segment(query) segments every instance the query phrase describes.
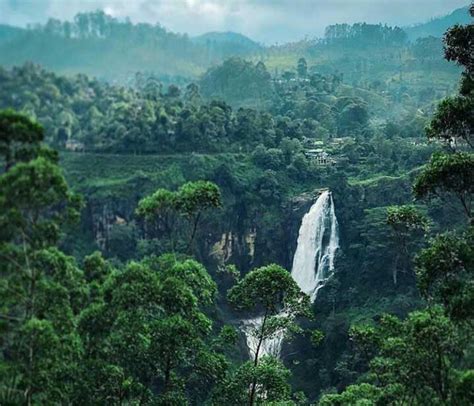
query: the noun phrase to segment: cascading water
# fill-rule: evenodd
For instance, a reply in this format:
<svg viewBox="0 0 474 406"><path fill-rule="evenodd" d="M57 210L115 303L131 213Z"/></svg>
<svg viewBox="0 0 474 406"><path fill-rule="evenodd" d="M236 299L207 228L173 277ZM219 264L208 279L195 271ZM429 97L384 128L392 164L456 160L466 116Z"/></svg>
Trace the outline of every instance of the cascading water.
<svg viewBox="0 0 474 406"><path fill-rule="evenodd" d="M315 301L318 292L325 284L334 271L334 260L336 251L339 246L338 231L338 227L333 200L330 191L324 191L303 218L299 233L296 251L294 256L291 274L293 278L303 292L310 296L311 302Z"/></svg>
<svg viewBox="0 0 474 406"><path fill-rule="evenodd" d="M248 346L250 358L254 360L258 344L258 330L261 328L263 320L263 316L259 316L252 319L243 320L243 330L245 334L247 346ZM282 330L276 332L273 337L263 341L259 350L259 359L263 356L270 355L275 357L279 357L285 332Z"/></svg>
<svg viewBox="0 0 474 406"><path fill-rule="evenodd" d="M294 255L291 275L302 291L310 297L311 302L314 302L320 289L324 286L334 271L334 261L336 252L339 247L338 226L332 195L329 191L324 191L303 218L299 231L296 250ZM258 317L243 321L243 329L251 358L255 358L258 342L255 332L261 325L263 318ZM259 352L259 358L266 355L279 356L285 332L281 330L262 343Z"/></svg>

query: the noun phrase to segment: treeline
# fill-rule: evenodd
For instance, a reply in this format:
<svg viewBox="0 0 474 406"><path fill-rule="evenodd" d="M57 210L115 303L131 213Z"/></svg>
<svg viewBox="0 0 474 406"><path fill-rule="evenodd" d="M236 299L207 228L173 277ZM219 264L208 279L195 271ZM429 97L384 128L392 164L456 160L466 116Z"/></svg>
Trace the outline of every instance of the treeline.
<svg viewBox="0 0 474 406"><path fill-rule="evenodd" d="M231 33L209 33L192 39L186 35L170 32L158 24L135 23L114 18L101 11L77 14L71 22L52 19L45 23L31 26L27 29L14 28L6 26L0 27L0 63L10 67L32 61L56 72L71 73L85 73L115 82L128 83L134 71L147 71L160 76L162 81L172 79L168 83L195 80L209 68L231 57L257 58L271 63L272 68L286 68L289 59L296 59L302 56L313 59L325 74L338 69L346 73L355 73L350 82L362 79L377 79L390 80L400 67L409 72L425 68L417 63L418 55L411 50L412 44L408 43L405 32L401 28L361 23L352 25L340 24L327 27L325 38L269 47L264 47L239 34ZM429 58L423 56L422 60L431 59L431 68L437 71L449 71L448 64L444 63L438 51ZM357 57L347 58L348 53ZM358 66L363 63L363 70Z"/></svg>
<svg viewBox="0 0 474 406"><path fill-rule="evenodd" d="M223 151L246 152L261 144L268 148L277 147L284 138L296 139L302 142L306 140L327 140L339 136L371 137L373 129L369 124L371 99L362 93L360 98L346 86L341 87L341 76L310 73L303 58L297 66L298 77L285 71L280 78L272 79L262 62L255 65L239 59L231 59L221 66L211 70L198 85L191 83L183 89L171 84L166 90L156 76L136 74L134 87L128 88L109 85L83 75L66 78L43 70L37 66L29 64L9 70L0 69L0 83L3 90L0 100L0 107L19 109L45 125L47 141L56 147L76 150L128 153L217 152ZM259 109L244 107L234 109L224 100L247 101L247 105L263 106ZM235 72L241 72L236 82L233 78ZM411 136L408 130L405 136Z"/></svg>
<svg viewBox="0 0 474 406"><path fill-rule="evenodd" d="M47 23L30 26L27 30L19 29L11 32L4 29L0 32L0 49L0 63L10 66L33 61L56 71L77 72L92 74L113 81L126 82L131 72L147 70L164 77L169 76L195 78L212 64L220 62L226 57L234 55L247 56L253 54L256 49L230 38L224 41L205 41L193 40L186 34L180 34L169 31L158 24L133 23L128 19L121 21L101 11L77 14L72 21L62 21L52 18Z"/></svg>
<svg viewBox="0 0 474 406"><path fill-rule="evenodd" d="M363 101L346 97L329 103L318 100L307 100L307 106L300 114L291 99L296 89L280 87L274 90L282 93L282 97L273 94L273 85L263 63L251 68L246 80L242 77L240 89L251 83L255 84L255 94L249 89L249 95L274 106L275 116L268 112L245 108L234 110L224 101L203 102L198 85L190 84L184 90L172 85L165 92L159 81L152 77L144 78L137 75L137 89L111 86L81 75L69 79L46 72L34 65L0 71L0 78L3 90L0 106L19 109L43 122L45 127L48 141L57 147L92 151L142 153L250 151L259 143L269 147L277 147L283 138L310 139L328 137L343 128L362 128L368 117L367 109ZM216 97L209 89L212 82L216 87L221 82L220 75L226 76L240 66L249 64L238 59L210 72L203 82L205 91ZM228 93L235 92L236 82L221 86ZM318 91L318 84L314 82L314 92ZM262 76L266 82L260 83ZM332 109L333 103L337 110Z"/></svg>
<svg viewBox="0 0 474 406"><path fill-rule="evenodd" d="M399 27L391 27L386 25L378 24L357 23L352 25L348 24L337 24L328 26L325 31L324 42L329 45L343 45L359 47L370 46L377 46L381 47L392 46L402 46L406 44L407 40L407 35L404 30Z"/></svg>
<svg viewBox="0 0 474 406"><path fill-rule="evenodd" d="M98 39L119 41L134 44L145 44L155 51L160 49L174 51L179 55L186 53L195 60L198 56L198 52L202 53L201 57L203 62L208 63L219 61L224 57L241 55L250 55L256 52L261 48L259 44L240 34L228 33L209 33L192 39L186 34L175 33L167 30L158 23L154 24L142 23L133 24L128 18L120 20L109 15L101 10L87 13L79 13L74 17L72 22L55 19L50 19L44 24L29 25L30 33L41 33L51 36L58 36L70 39Z"/></svg>
<svg viewBox="0 0 474 406"><path fill-rule="evenodd" d="M74 17L72 22L68 21L63 21L51 18L44 24L31 25L27 28L33 32L41 32L50 35L55 35L67 38L76 38L80 39L95 38L100 38L102 39L111 38L134 42L138 40L149 42L153 41L156 43L160 42L172 44L175 41L174 45L181 44L189 40L187 36L169 32L158 24L153 25L145 23L134 24L128 19L121 21L107 14L101 10L89 13L79 13Z"/></svg>
<svg viewBox="0 0 474 406"><path fill-rule="evenodd" d="M128 88L108 85L83 75L67 78L47 72L31 64L10 70L0 69L0 86L5 89L0 98L0 107L18 109L44 124L47 143L61 150L125 154L226 153L251 153L263 168L272 170L289 166L302 176L308 176L308 169L312 164L304 154L305 150L314 148L314 141L324 142L324 149L339 160L339 165L353 164L349 167L354 174L371 173L378 170L391 172L413 167L424 162L431 148L422 144L415 147L427 118L417 112L415 103L411 112L403 114L400 119L390 118L392 113L378 104L376 114L369 112L373 100L362 93L363 99L341 81L341 75L323 75L311 72L303 58L297 65L297 74L283 73L279 78L265 81L262 89L255 85L252 104L266 103L268 111L244 107L234 109L224 101L206 101L197 84L190 84L183 89L171 84L166 90L156 76L136 74L134 88ZM213 83L224 92L224 98L240 93L242 88L252 88L251 84L260 84L261 73L255 80L252 74L247 75L241 86L225 79L243 64L249 72L266 72L263 64L253 65L244 61L234 59L209 73L205 80ZM330 145L336 137L344 137L345 141L332 152ZM373 124L370 117L385 116L381 122ZM269 93L270 98L258 98Z"/></svg>

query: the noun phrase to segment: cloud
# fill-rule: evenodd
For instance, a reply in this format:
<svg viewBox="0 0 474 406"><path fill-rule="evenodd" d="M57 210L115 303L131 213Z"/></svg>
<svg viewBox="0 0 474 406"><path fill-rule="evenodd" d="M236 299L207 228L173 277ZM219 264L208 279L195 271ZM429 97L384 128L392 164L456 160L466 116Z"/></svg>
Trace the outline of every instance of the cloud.
<svg viewBox="0 0 474 406"><path fill-rule="evenodd" d="M0 23L24 26L29 23L45 22L49 17L71 20L77 12L91 11L101 9L118 18L130 17L133 22L159 23L172 31L185 32L194 35L210 31L238 31L262 42L270 43L297 40L306 36L310 37L321 36L327 25L342 22L352 23L362 21L373 23L383 22L392 25L407 25L427 20L433 17L446 14L457 8L468 4L468 0L0 0Z"/></svg>

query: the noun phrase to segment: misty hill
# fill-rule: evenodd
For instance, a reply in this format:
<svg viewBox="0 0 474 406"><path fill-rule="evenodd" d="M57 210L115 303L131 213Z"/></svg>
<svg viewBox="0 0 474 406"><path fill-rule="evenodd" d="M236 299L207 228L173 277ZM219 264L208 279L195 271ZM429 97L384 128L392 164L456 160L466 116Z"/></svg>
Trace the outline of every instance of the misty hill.
<svg viewBox="0 0 474 406"><path fill-rule="evenodd" d="M153 25L144 23L132 24L129 20L121 21L110 16L101 11L91 13L79 13L72 22L50 19L46 24L23 30L5 26L0 27L0 64L7 66L15 66L31 61L40 64L49 69L63 73L84 73L111 80L125 81L137 71L144 71L156 73L161 79L168 78L176 83L177 79L195 77L201 74L210 66L217 63L232 55L244 56L259 48L258 44L239 34L231 33L213 33L191 40L188 35L170 32L158 24Z"/></svg>
<svg viewBox="0 0 474 406"><path fill-rule="evenodd" d="M414 38L426 32L428 36L436 32L441 32L455 19L458 23L468 19L465 7L448 16L409 29L409 37L402 28L361 23L352 25L338 24L327 28L325 38L283 45L278 47L266 47L241 34L233 32L210 32L194 38L169 31L158 24L132 23L128 20L118 20L101 11L77 14L71 22L51 19L45 24L26 29L0 25L0 65L11 67L33 62L55 72L65 74L83 73L113 82L130 83L137 71L151 73L166 85L173 83L182 85L203 76L205 72L232 57L241 57L253 62L264 61L270 72L292 69L295 61L304 56L318 72L329 74L337 70L345 75L349 82L369 80L391 80L402 71L413 72L417 67L417 61L422 57L423 63L436 64L436 69L455 69L443 62L441 43L408 44L407 37ZM407 54L415 54L415 61L404 60Z"/></svg>
<svg viewBox="0 0 474 406"><path fill-rule="evenodd" d="M0 24L0 44L6 42L7 42L22 34L24 30L20 28L2 24Z"/></svg>
<svg viewBox="0 0 474 406"><path fill-rule="evenodd" d="M205 47L194 44L187 35L169 32L159 25L141 24L133 24L129 21L120 21L100 11L93 13L83 13L76 15L73 22L50 19L47 23L15 34L10 30L4 29L6 41L0 42L0 64L7 66L18 65L30 61L40 64L55 71L65 73L84 73L108 79L122 80L137 71L152 71L163 76L194 76L203 71L209 62Z"/></svg>
<svg viewBox="0 0 474 406"><path fill-rule="evenodd" d="M450 27L456 24L463 24L461 25L472 23L472 19L469 14L469 7L467 6L462 8L457 9L448 15L433 19L428 22L404 28L410 40L415 40L418 38L431 36L438 37L442 37L445 31Z"/></svg>
<svg viewBox="0 0 474 406"><path fill-rule="evenodd" d="M248 37L239 33L231 32L209 32L191 39L196 44L209 48L213 48L214 52L217 52L221 54L225 54L228 56L245 55L253 53L263 49L262 46Z"/></svg>

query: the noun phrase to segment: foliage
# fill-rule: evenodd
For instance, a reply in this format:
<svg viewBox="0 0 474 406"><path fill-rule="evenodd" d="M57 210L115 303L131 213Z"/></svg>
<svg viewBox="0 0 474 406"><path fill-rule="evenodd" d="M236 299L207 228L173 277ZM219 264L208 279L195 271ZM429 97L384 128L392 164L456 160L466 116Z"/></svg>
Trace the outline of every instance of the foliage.
<svg viewBox="0 0 474 406"><path fill-rule="evenodd" d="M269 314L276 314L280 309L284 309L290 315L295 316L307 313L308 297L302 293L288 271L275 264L256 269L249 273L230 290L228 294L229 299L237 308L242 309L261 308Z"/></svg>
<svg viewBox="0 0 474 406"><path fill-rule="evenodd" d="M401 234L405 234L411 230L421 229L423 231L427 231L428 227L428 221L425 216L418 211L416 207L409 205L403 206L392 206L387 209L387 222L396 232Z"/></svg>
<svg viewBox="0 0 474 406"><path fill-rule="evenodd" d="M459 349L461 344L455 328L449 318L444 315L442 308L435 307L425 310L411 313L404 322L392 316L387 316L382 319L380 325L375 334L369 335L377 350L376 356L370 361L371 373L370 377L378 387L382 389L381 393L384 404L390 404L398 399L409 402L422 403L426 401L432 403L457 402L455 397L457 372L454 367L460 355ZM356 340L361 340L361 345L371 345L366 341L368 337L358 334Z"/></svg>
<svg viewBox="0 0 474 406"><path fill-rule="evenodd" d="M381 394L381 390L370 384L364 383L359 385L350 385L342 394L327 394L322 397L319 403L320 406L345 406L354 405L358 406L378 404L380 402Z"/></svg>
<svg viewBox="0 0 474 406"><path fill-rule="evenodd" d="M201 181L196 182L189 182L180 187L177 194L176 206L179 211L186 215L191 217L200 212L209 208L219 208L221 205L221 198L218 186L211 182Z"/></svg>
<svg viewBox="0 0 474 406"><path fill-rule="evenodd" d="M316 347L320 345L320 344L324 338L324 333L319 330L313 330L311 333L311 338L310 338L312 345L316 346Z"/></svg>
<svg viewBox="0 0 474 406"><path fill-rule="evenodd" d="M279 266L273 264L253 270L249 273L233 287L228 291L228 298L231 304L240 309L253 309L263 311L263 316L259 325L249 334L254 334L258 343L254 354L253 367L255 371L252 375L251 384L248 393L249 404L253 405L263 393L258 381L263 378L259 373L259 366L261 369L260 350L263 342L279 332L291 329L295 330L294 318L300 316L310 316L309 297L300 291L299 287L288 272ZM240 368L250 367L253 363L248 363ZM265 380L266 371L261 371Z"/></svg>
<svg viewBox="0 0 474 406"><path fill-rule="evenodd" d="M39 146L43 140L44 136L42 127L33 121L21 114L17 113L11 110L0 111L0 151L6 166L6 170L10 169L17 161L27 161L38 154Z"/></svg>
<svg viewBox="0 0 474 406"><path fill-rule="evenodd" d="M151 195L142 199L139 203L136 212L150 221L157 223L171 238L171 247L174 251L174 246L173 235L175 231L177 219L176 216L182 216L188 219L191 228L188 239L188 250L192 249L200 219L203 213L207 210L220 208L222 204L220 191L217 185L208 181L187 182L179 188L175 193L161 188Z"/></svg>
<svg viewBox="0 0 474 406"><path fill-rule="evenodd" d="M171 399L182 399L177 403L187 402L183 383L188 380L187 390L197 397L205 396L225 372L227 365L225 358L218 353L212 353L205 342L211 331L211 322L202 311L202 307L212 303L215 296L216 286L203 266L192 260L177 262L173 256L148 259L142 263L131 263L122 271L113 271L102 284L102 301L92 304L82 312L80 326L81 334L86 344L86 353L91 355L84 361L98 371L114 368L122 372L114 385L123 385L124 380L128 382L126 391L116 394L129 400L149 398L156 402L168 404ZM83 394L92 402L108 398L110 389L103 388L103 382L92 376L86 387L88 392ZM207 380L206 389L195 384L194 373ZM152 385L158 385L158 393L152 390Z"/></svg>
<svg viewBox="0 0 474 406"><path fill-rule="evenodd" d="M232 58L224 61L222 65L209 69L200 81L200 87L205 98L213 100L224 100L233 105L254 105L257 107L265 106L271 99L273 91L271 81L271 77L264 64L260 62L255 65L251 63L238 58Z"/></svg>
<svg viewBox="0 0 474 406"><path fill-rule="evenodd" d="M474 97L458 96L456 97L444 99L440 104L427 130L427 136L432 139L438 139L443 141L453 148L457 144L464 143L473 148L474 146L473 134L474 124Z"/></svg>
<svg viewBox="0 0 474 406"><path fill-rule="evenodd" d="M450 61L454 61L466 68L467 71L472 74L474 71L474 64L472 52L472 40L474 33L474 25L471 23L462 26L460 25L456 25L452 27L446 32L444 40L445 41L446 59ZM474 15L474 10L471 4L470 12L472 18Z"/></svg>
<svg viewBox="0 0 474 406"><path fill-rule="evenodd" d="M290 372L280 361L270 357L264 357L256 366L252 361L248 361L243 364L226 379L215 391L213 395L211 404L216 405L230 404L235 405L246 404L250 402L247 388L255 382L259 389L256 394L252 404L284 404L292 405L291 398L291 389L288 380Z"/></svg>
<svg viewBox="0 0 474 406"><path fill-rule="evenodd" d="M78 200L70 193L61 171L55 161L42 156L36 157L42 137L42 128L25 117L8 111L1 113L0 132L7 145L14 148L6 151L7 171L0 175L0 248L2 281L0 285L0 309L2 334L1 349L1 402L26 403L59 403L67 401L72 395L75 384L73 378L75 365L79 361L81 353L80 341L75 328L75 317L85 302L87 290L83 274L72 258L65 255L55 248L59 235L59 226L69 219L77 218Z"/></svg>
<svg viewBox="0 0 474 406"><path fill-rule="evenodd" d="M417 257L417 277L420 293L428 302L426 308L412 312L403 320L393 316L383 316L376 326L361 326L352 328L352 336L363 358L368 364L368 372L363 379L368 382L355 386L349 386L341 395L327 395L322 398L322 404L383 404L472 404L472 391L466 389L466 381L472 373L472 344L468 333L472 328L472 302L473 280L472 225L468 225L467 230L461 233L450 232L437 235ZM414 186L415 195L419 198L447 192L453 193L461 202L467 216L471 220L470 202L473 190L473 172L472 153L467 152L435 153L430 162L417 177ZM441 104L428 131L428 136L440 138L449 144L461 138L470 146L469 124L466 131L464 117L456 112L457 106L451 99ZM466 55L471 53L469 40L472 26L455 27L446 34L446 59L455 60L465 66L464 85L472 73L472 68ZM389 208L387 221L399 236L405 238L410 229L425 229L426 221L413 206ZM464 93L458 100L471 95Z"/></svg>
<svg viewBox="0 0 474 406"><path fill-rule="evenodd" d="M422 250L417 257L417 279L421 294L429 300L434 300L443 304L450 317L455 321L472 320L472 304L473 298L474 266L473 239L472 228L462 235L457 235L453 233L447 233L436 236L427 248Z"/></svg>
<svg viewBox="0 0 474 406"><path fill-rule="evenodd" d="M441 195L444 193L449 193L455 196L459 200L468 219L471 219L472 213L471 202L474 189L474 158L472 154L459 152L452 154L439 153L433 154L430 162L423 170L417 178L414 187L414 193L417 198L430 197L434 195Z"/></svg>
<svg viewBox="0 0 474 406"><path fill-rule="evenodd" d="M393 271L393 279L395 286L397 283L397 274L400 268L401 271L406 271L411 268L411 261L412 255L409 249L409 243L416 238L419 233L426 233L429 227L427 218L413 205L406 205L404 206L394 206L387 208L387 223L392 229L396 242L397 250L397 254Z"/></svg>
<svg viewBox="0 0 474 406"><path fill-rule="evenodd" d="M460 92L458 96L446 99L441 102L429 127L427 133L428 137L440 139L452 147L465 144L472 149L474 147L472 138L473 134L474 122L472 117L474 116L474 94L472 91L472 85L474 70L474 66L472 54L472 47L474 32L474 24L471 23L464 26L456 25L447 31L444 38L445 48L445 56L447 60L455 62L464 68ZM474 9L471 5L470 14L474 17Z"/></svg>

